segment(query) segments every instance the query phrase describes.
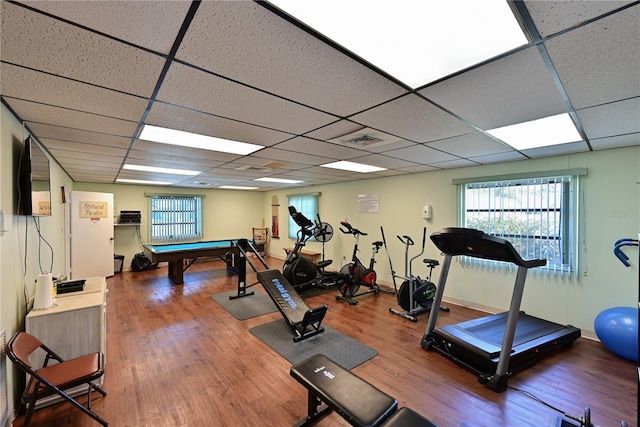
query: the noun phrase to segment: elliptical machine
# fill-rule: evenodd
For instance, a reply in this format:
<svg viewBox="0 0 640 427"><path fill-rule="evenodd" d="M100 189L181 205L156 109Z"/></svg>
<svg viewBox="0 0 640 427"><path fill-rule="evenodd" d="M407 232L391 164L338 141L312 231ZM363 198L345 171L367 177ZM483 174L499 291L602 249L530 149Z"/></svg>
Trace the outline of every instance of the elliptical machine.
<svg viewBox="0 0 640 427"><path fill-rule="evenodd" d="M323 243L331 238L325 231L331 226L325 223L320 223L315 224L300 212L298 212L294 206L289 206L289 212L293 220L300 228L297 233L296 243L285 259L283 267L283 274L295 289L299 291L313 287L323 288L336 284L338 273L325 272L324 268L331 264L332 260L323 260L315 264L308 259L300 255L300 252L310 238L314 236L318 235ZM320 230L325 230L324 234Z"/></svg>
<svg viewBox="0 0 640 427"><path fill-rule="evenodd" d="M351 262L343 266L340 271L340 275L344 279L343 283L339 284L339 289L342 295L336 295L337 300L346 300L350 305L354 305L358 303L354 298L368 294L378 294L382 292L395 294L395 291L380 288L377 282L377 275L374 269L375 262L375 257L383 243L379 241L372 242L372 252L368 269L366 268L357 256L360 235L365 236L368 234L352 227L347 221L341 221L341 226L345 226L346 230L340 227L340 231L346 234L353 234L355 241ZM361 285L368 287L367 291L361 293L357 293Z"/></svg>
<svg viewBox="0 0 640 427"><path fill-rule="evenodd" d="M409 260L409 248L415 244L410 236L406 235L396 237L402 242L405 247L405 275L401 276L396 274L393 268L387 246L383 229L381 226L381 231L386 252L388 257L398 303L403 310L402 311L392 308L388 311L417 323L417 315L428 311L431 309L436 291L436 286L431 280L432 270L440 264L437 260L429 259L423 259L424 264L430 270L427 277L424 281L418 276L414 276L412 272L412 265L413 261L421 256L424 252L426 240L426 227L424 227L421 252ZM396 278L402 279L403 281L398 292L396 285ZM440 310L447 312L451 310L448 307L440 306Z"/></svg>

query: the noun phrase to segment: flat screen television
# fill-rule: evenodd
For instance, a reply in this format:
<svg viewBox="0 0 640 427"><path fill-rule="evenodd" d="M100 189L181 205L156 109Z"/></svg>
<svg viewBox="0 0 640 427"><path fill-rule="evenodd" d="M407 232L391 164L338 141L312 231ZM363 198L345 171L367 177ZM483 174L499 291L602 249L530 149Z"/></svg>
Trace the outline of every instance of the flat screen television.
<svg viewBox="0 0 640 427"><path fill-rule="evenodd" d="M51 215L50 163L49 159L42 148L29 136L25 141L19 157L18 174L18 182L17 203L19 215L47 216Z"/></svg>

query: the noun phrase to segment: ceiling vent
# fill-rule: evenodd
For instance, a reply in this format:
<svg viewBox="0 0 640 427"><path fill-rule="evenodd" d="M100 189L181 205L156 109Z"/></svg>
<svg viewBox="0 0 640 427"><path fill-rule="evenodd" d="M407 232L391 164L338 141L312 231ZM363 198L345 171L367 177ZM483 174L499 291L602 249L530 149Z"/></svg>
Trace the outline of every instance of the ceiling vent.
<svg viewBox="0 0 640 427"><path fill-rule="evenodd" d="M270 167L258 166L248 165L244 165L234 169L236 170L254 172L259 173L263 173L270 172L272 169Z"/></svg>
<svg viewBox="0 0 640 427"><path fill-rule="evenodd" d="M401 138L368 128L365 128L327 141L334 143L355 148L373 148L393 143L401 140Z"/></svg>
<svg viewBox="0 0 640 427"><path fill-rule="evenodd" d="M277 169L282 167L286 165L288 163L276 161L271 161L269 162L264 164L261 166L273 169Z"/></svg>

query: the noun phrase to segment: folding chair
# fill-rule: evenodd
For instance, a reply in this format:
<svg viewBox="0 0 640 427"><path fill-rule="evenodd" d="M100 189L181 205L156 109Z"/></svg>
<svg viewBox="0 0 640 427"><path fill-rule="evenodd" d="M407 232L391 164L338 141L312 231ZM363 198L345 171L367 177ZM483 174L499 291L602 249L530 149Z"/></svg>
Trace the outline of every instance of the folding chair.
<svg viewBox="0 0 640 427"><path fill-rule="evenodd" d="M7 354L11 361L30 376L28 383L22 396L22 403L26 405L26 413L23 426L28 426L37 401L45 397L57 394L91 417L105 427L109 424L91 410L91 396L93 389L106 397L106 392L92 382L104 375L104 357L102 353L96 352L68 360L64 360L34 336L24 332L17 332L7 346ZM68 390L84 384L88 384L87 401L86 407L67 394ZM30 355L39 349L43 350L46 354L42 368L33 368L29 359ZM48 366L50 359L59 362Z"/></svg>

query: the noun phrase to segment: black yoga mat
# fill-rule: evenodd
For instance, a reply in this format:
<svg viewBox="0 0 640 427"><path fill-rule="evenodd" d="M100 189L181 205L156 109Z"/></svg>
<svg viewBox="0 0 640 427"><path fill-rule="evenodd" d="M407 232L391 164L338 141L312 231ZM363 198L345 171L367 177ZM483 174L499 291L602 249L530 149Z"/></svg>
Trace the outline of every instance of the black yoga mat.
<svg viewBox="0 0 640 427"><path fill-rule="evenodd" d="M253 295L245 296L240 298L230 299L229 296L237 295L237 290L225 292L211 295L212 298L239 320L244 320L277 311L276 307L270 298L263 292L255 290Z"/></svg>
<svg viewBox="0 0 640 427"><path fill-rule="evenodd" d="M378 352L374 349L346 335L327 326L323 326L325 331L317 335L305 339L297 343L293 342L293 333L283 318L278 320L251 328L250 332L292 364L298 363L318 353L323 354L344 368L350 370L376 356Z"/></svg>

